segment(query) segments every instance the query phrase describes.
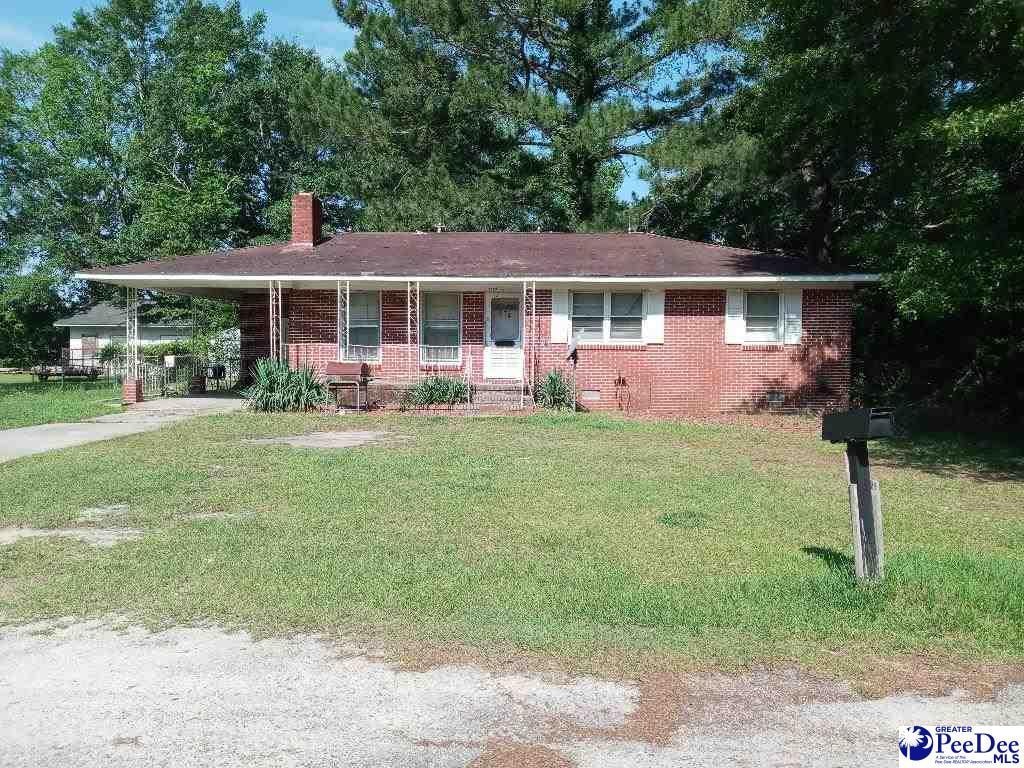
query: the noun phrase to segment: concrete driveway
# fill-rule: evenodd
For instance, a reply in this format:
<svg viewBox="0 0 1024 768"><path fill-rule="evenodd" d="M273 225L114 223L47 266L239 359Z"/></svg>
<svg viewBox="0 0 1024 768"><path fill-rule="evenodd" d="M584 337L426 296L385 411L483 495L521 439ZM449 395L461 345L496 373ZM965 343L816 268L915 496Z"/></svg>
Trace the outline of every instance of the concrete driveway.
<svg viewBox="0 0 1024 768"><path fill-rule="evenodd" d="M242 407L243 401L235 395L207 395L160 399L144 402L127 408L121 413L107 415L76 423L55 423L0 431L0 463L21 457L148 431L195 416L233 411Z"/></svg>
<svg viewBox="0 0 1024 768"><path fill-rule="evenodd" d="M55 622L0 629L0 764L33 768L93 766L131 767L168 766L321 766L421 768L678 768L682 766L895 766L898 726L942 723L1009 725L1024 722L1024 685L997 685L981 700L962 690L939 696L898 695L866 700L846 684L789 670L731 675L716 673L666 673L635 681L505 669L484 669L467 663L439 662L416 668L398 666L377 653L307 635L256 640L247 634L210 627L174 628L154 634L113 616L104 620Z"/></svg>

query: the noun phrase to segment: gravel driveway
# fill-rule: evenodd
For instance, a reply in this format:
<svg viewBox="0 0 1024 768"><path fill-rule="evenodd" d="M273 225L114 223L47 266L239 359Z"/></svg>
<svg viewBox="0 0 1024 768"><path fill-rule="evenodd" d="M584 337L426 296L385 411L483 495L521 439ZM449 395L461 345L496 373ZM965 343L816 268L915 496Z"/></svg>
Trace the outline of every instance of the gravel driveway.
<svg viewBox="0 0 1024 768"><path fill-rule="evenodd" d="M0 629L0 766L389 766L582 768L746 765L891 766L896 764L895 734L898 725L948 720L988 724L1024 723L1024 685L1003 686L990 701L972 701L964 692L934 699L906 696L864 700L844 685L807 678L796 673L765 673L734 677L714 674L678 676L670 683L636 683L543 674L501 674L462 664L422 670L401 669L360 651L306 636L255 641L245 633L227 633L215 628L178 628L156 633L110 621L38 624Z"/></svg>

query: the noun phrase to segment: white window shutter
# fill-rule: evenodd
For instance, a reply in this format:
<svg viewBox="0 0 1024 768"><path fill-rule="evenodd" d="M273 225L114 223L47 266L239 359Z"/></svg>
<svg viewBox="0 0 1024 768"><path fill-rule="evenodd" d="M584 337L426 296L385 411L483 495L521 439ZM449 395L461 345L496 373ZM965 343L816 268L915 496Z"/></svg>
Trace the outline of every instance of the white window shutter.
<svg viewBox="0 0 1024 768"><path fill-rule="evenodd" d="M558 343L566 343L569 339L569 298L568 291L556 289L552 291L552 311L550 329L551 342Z"/></svg>
<svg viewBox="0 0 1024 768"><path fill-rule="evenodd" d="M742 290L727 290L726 303L725 330L725 344L742 344L746 333L744 310L744 295Z"/></svg>
<svg viewBox="0 0 1024 768"><path fill-rule="evenodd" d="M665 292L661 290L649 290L644 292L643 338L646 343L659 344L664 343L664 314Z"/></svg>
<svg viewBox="0 0 1024 768"><path fill-rule="evenodd" d="M802 337L802 289L784 291L784 343L789 344L800 344Z"/></svg>

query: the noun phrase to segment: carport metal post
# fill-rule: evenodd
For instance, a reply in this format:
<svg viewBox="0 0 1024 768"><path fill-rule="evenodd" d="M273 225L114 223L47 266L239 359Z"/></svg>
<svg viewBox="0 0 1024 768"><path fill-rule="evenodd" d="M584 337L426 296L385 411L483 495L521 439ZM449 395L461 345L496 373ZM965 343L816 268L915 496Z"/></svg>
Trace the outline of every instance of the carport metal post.
<svg viewBox="0 0 1024 768"><path fill-rule="evenodd" d="M138 290L129 286L126 290L126 377L132 380L137 380L139 376L139 341L138 318Z"/></svg>
<svg viewBox="0 0 1024 768"><path fill-rule="evenodd" d="M284 354L282 332L282 309L281 284L279 280L270 280L268 297L269 307L269 342L270 346L269 355L271 360L281 360Z"/></svg>
<svg viewBox="0 0 1024 768"><path fill-rule="evenodd" d="M125 347L125 368L122 386L122 402L126 404L132 404L143 401L143 382L140 376L143 372L139 357L138 297L138 292L137 288L127 287L126 292L125 317L126 326Z"/></svg>

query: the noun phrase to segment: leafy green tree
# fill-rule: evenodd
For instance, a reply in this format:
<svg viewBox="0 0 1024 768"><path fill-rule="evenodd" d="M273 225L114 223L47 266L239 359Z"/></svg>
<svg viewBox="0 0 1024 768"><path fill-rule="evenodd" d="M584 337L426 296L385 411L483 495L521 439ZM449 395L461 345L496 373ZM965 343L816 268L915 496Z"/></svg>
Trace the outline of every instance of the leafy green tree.
<svg viewBox="0 0 1024 768"><path fill-rule="evenodd" d="M47 281L71 305L109 297L111 289L73 284L69 276L80 269L281 238L288 234L287 200L298 187L331 190L335 165L322 163L321 148L304 143L295 130L296 90L325 67L314 53L289 43L265 41L263 15L244 18L236 1L223 6L198 0L111 0L91 11L78 11L69 24L55 28L54 41L28 54L0 53L0 276L32 273ZM327 210L328 225L345 225L352 212L334 195ZM187 311L192 302L163 296L160 301L171 311ZM230 320L230 308L219 312Z"/></svg>
<svg viewBox="0 0 1024 768"><path fill-rule="evenodd" d="M30 274L0 277L0 364L14 366L30 366L49 359L54 359L59 352L61 339L58 331L51 324L62 315L64 306L61 299L45 276Z"/></svg>
<svg viewBox="0 0 1024 768"><path fill-rule="evenodd" d="M857 335L866 395L949 402L975 400L1024 418L1024 401L1015 376L1024 355L1021 345L1024 293L1024 12L1014 0L923 0L919 2L781 0L752 4L719 0L715 16L734 20L723 51L694 78L695 87L716 95L698 119L669 130L650 154L654 160L652 200L645 202L651 227L659 231L803 253L822 263L883 272L886 293L866 296L859 311L863 327Z"/></svg>

